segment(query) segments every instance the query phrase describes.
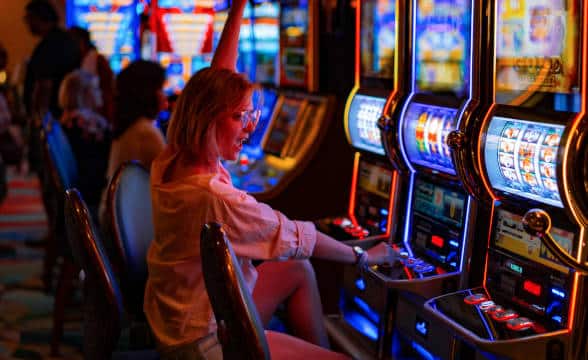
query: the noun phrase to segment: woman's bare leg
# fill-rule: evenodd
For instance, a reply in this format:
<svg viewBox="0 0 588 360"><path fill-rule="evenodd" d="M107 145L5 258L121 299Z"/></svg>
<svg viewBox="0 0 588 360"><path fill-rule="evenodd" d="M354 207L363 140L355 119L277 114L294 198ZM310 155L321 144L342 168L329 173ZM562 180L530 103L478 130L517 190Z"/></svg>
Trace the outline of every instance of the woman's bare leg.
<svg viewBox="0 0 588 360"><path fill-rule="evenodd" d="M279 304L285 302L287 307L288 319L294 335L311 343L329 349L329 343L323 320L322 307L315 276L314 270L308 260L291 260L289 261L266 261L256 268L259 274L253 293L253 298L263 323L267 325Z"/></svg>

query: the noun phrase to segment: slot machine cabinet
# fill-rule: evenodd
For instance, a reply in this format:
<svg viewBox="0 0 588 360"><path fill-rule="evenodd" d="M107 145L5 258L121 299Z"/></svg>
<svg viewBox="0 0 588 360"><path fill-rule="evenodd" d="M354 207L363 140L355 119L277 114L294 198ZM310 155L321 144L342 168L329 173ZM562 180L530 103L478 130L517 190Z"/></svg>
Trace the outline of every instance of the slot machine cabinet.
<svg viewBox="0 0 588 360"><path fill-rule="evenodd" d="M484 115L478 139L472 148L479 160L483 185L492 196L491 229L486 248L484 274L481 286L433 298L425 304L425 309L438 326L444 329L438 333L444 343L458 337L479 359L585 359L587 355L586 340L586 274L582 271L585 265L586 217L585 173L586 135L585 125L586 93L586 59L588 9L585 2L577 0L548 2L535 0L522 2L494 2L491 8L495 28L493 35L494 102ZM551 221L549 233L565 255L550 252L541 232L529 232L529 219L541 212Z"/></svg>
<svg viewBox="0 0 588 360"><path fill-rule="evenodd" d="M357 3L356 12L355 77L355 85L348 97L344 115L344 122L347 139L355 151L354 162L348 208L346 216L326 218L316 223L319 229L340 240L346 240L351 245L371 246L378 242L387 240L396 230L397 219L393 217L403 202L400 192L400 177L395 167L387 158L378 121L387 108L394 108L400 101L389 103L388 98L392 91L397 100L406 95L407 73L398 70L403 68L407 57L405 42L407 8L403 1L383 0L364 0ZM327 329L336 345L356 358L374 358L382 356L384 351L383 340L387 322L386 317L388 307L386 289L365 284L361 286L371 296L356 296L357 290L354 276L348 277L349 273L355 274L355 267L345 267L339 305L338 314L326 317Z"/></svg>
<svg viewBox="0 0 588 360"><path fill-rule="evenodd" d="M405 176L406 205L402 210L403 227L398 236L389 240L401 259L394 267L384 266L372 267L362 278L388 290L390 331L386 336L386 356L393 358L445 356L455 348L439 348L436 326L422 308L424 302L432 297L467 287L470 274L477 270L470 267L474 242L480 237L486 238L489 227L488 218L480 204L483 199L474 196L461 176L463 166L477 166L458 161L447 144L448 135L457 128L468 132L475 123L474 117L482 104L489 102L490 96L478 90L485 85L481 64L485 56L484 19L487 1L413 0L412 4L411 29L409 36L412 70L409 95L396 112L389 112L381 121L385 130L385 140L391 160L401 158L408 169ZM355 279L362 277L357 273Z"/></svg>
<svg viewBox="0 0 588 360"><path fill-rule="evenodd" d="M86 29L90 32L91 41L95 44L99 52L107 58L114 73L118 73L129 64L140 57L140 42L139 37L140 15L139 10L143 8L146 1L132 0L120 1L115 5L110 2L91 0L67 0L65 4L66 10L66 27L77 26Z"/></svg>

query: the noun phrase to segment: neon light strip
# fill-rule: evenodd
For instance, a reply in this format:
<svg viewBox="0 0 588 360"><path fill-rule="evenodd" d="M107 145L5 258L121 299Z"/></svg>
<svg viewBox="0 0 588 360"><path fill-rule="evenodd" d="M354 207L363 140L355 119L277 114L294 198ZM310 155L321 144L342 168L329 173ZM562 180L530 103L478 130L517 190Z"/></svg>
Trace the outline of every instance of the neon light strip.
<svg viewBox="0 0 588 360"><path fill-rule="evenodd" d="M355 227L359 225L357 221L355 215L356 193L357 179L358 181L359 164L361 155L359 152L355 152L354 161L352 177L351 185L350 198L348 213L348 217L352 222Z"/></svg>
<svg viewBox="0 0 588 360"><path fill-rule="evenodd" d="M386 226L385 238L389 238L391 232L392 224L392 217L394 206L396 202L396 191L398 179L398 173L397 171L393 171L392 178L392 182L390 192L390 200L388 208L387 227Z"/></svg>
<svg viewBox="0 0 588 360"><path fill-rule="evenodd" d="M405 221L405 227L403 237L403 241L404 245L410 256L411 257L415 257L409 244L409 231L411 226L412 220L412 216L409 216L412 212L413 200L413 196L412 196L414 189L415 172L411 172L410 176L409 185L409 192L408 190L409 197L407 205L407 209L406 214L408 215Z"/></svg>
<svg viewBox="0 0 588 360"><path fill-rule="evenodd" d="M460 261L459 272L464 271L465 257L466 241L469 230L469 221L471 209L472 198L469 195L467 198L466 215L465 213L464 227L462 233L462 239L461 254ZM470 239L471 242L474 239Z"/></svg>

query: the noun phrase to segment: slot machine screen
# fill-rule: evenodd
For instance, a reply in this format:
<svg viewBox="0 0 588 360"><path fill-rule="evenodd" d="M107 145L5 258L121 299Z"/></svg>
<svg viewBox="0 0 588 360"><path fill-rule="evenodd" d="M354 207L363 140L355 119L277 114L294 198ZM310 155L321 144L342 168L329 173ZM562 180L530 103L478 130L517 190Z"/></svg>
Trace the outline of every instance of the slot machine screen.
<svg viewBox="0 0 588 360"><path fill-rule="evenodd" d="M392 170L386 168L377 164L366 162L360 162L360 166L358 180L358 185L359 189L370 193L384 199L389 199L390 197L392 174Z"/></svg>
<svg viewBox="0 0 588 360"><path fill-rule="evenodd" d="M566 102L565 98L579 97L579 86L580 72L579 59L580 41L579 36L581 3L577 0L527 0L525 1L499 1L497 6L496 39L495 79L497 103L537 107L537 101L527 102L535 95L546 97L550 93L555 97L553 107L557 110L569 110L570 107L559 106L556 102ZM571 107L573 111L579 111L579 100L578 105Z"/></svg>
<svg viewBox="0 0 588 360"><path fill-rule="evenodd" d="M348 117L348 129L352 146L364 150L377 154L384 155L385 151L383 146L379 128L377 126L378 119L381 115L387 99L357 94L354 97L349 108Z"/></svg>
<svg viewBox="0 0 588 360"><path fill-rule="evenodd" d="M215 3L211 1L198 4L194 2L166 0L158 0L157 5L153 11L153 15L155 19L157 40L157 59L166 71L167 78L163 90L169 95L180 92L192 74L204 67L209 65L212 58L215 23Z"/></svg>
<svg viewBox="0 0 588 360"><path fill-rule="evenodd" d="M452 162L450 150L446 143L447 137L450 132L455 129L456 115L456 110L454 109L416 103L412 102L406 113L402 136L408 158L413 163L450 174L455 174L455 170Z"/></svg>
<svg viewBox="0 0 588 360"><path fill-rule="evenodd" d="M255 4L253 8L253 48L255 49L254 62L254 74L250 75L253 81L264 84L276 85L277 75L277 65L279 57L279 26L280 2L275 2L266 1Z"/></svg>
<svg viewBox="0 0 588 360"><path fill-rule="evenodd" d="M273 90L265 88L263 90L263 104L261 107L261 114L257 125L246 144L247 147L257 148L261 146L261 143L270 122L277 99L277 93Z"/></svg>
<svg viewBox="0 0 588 360"><path fill-rule="evenodd" d="M304 0L286 0L281 2L282 7L280 17L280 54L279 58L280 64L280 86L289 86L302 87L307 86L309 80L308 75L309 69L307 43L311 40L308 38L309 32L309 15L308 2Z"/></svg>
<svg viewBox="0 0 588 360"><path fill-rule="evenodd" d="M69 0L67 4L66 19L67 26L78 26L90 31L91 40L95 45L100 53L107 57L113 71L117 73L139 57L139 23L138 4L136 0L105 1L91 0Z"/></svg>
<svg viewBox="0 0 588 360"><path fill-rule="evenodd" d="M416 66L415 70L416 86L419 91L448 92L453 92L460 98L467 94L469 84L471 35L472 27L472 12L470 0L417 0L416 19L415 46Z"/></svg>
<svg viewBox="0 0 588 360"><path fill-rule="evenodd" d="M458 270L461 260L462 243L461 242L465 219L466 205L466 194L421 178L417 178L414 187L413 223L411 237L411 243L413 248L447 270L452 271Z"/></svg>
<svg viewBox="0 0 588 360"><path fill-rule="evenodd" d="M396 39L396 20L395 16L396 6L396 1L386 0L370 0L361 2L361 28L360 32L361 40L361 68L362 76L379 78L392 79L394 76L394 59Z"/></svg>
<svg viewBox="0 0 588 360"><path fill-rule="evenodd" d="M498 190L550 205L563 208L559 193L556 166L558 149L564 129L563 125L539 123L495 116L490 122L484 144L484 158L488 176L491 186Z"/></svg>
<svg viewBox="0 0 588 360"><path fill-rule="evenodd" d="M272 125L268 137L264 147L265 152L278 156L280 156L299 116L302 105L302 100L290 98L285 98Z"/></svg>
<svg viewBox="0 0 588 360"><path fill-rule="evenodd" d="M555 259L555 258L543 244L538 237L531 236L523 229L521 216L502 209L497 211L497 222L493 232L493 238L492 240L494 245L531 261L542 264L560 272L567 274L570 270ZM554 238L565 250L571 254L573 250L574 236L573 232L568 231L554 227L552 227L550 232Z"/></svg>

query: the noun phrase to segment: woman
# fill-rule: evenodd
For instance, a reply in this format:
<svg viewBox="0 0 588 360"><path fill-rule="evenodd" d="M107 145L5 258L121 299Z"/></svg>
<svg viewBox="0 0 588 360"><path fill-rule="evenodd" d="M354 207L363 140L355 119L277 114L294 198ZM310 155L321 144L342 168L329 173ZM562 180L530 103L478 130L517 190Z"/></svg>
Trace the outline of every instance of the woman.
<svg viewBox="0 0 588 360"><path fill-rule="evenodd" d="M66 75L61 84L58 97L59 104L63 112L60 121L64 131L71 145L77 163L78 173L78 180L76 185L83 195L87 203L96 216L97 209L102 191L106 184L106 169L110 145L110 126L107 120L99 114L98 110L102 104L101 92L98 78L92 74L83 70L76 70Z"/></svg>
<svg viewBox="0 0 588 360"><path fill-rule="evenodd" d="M255 86L234 71L237 53L237 44L242 13L247 0L235 0L231 9L210 68L202 69L190 79L177 102L168 130L168 148L154 160L151 171L151 184L155 237L147 256L149 275L145 294L144 311L157 340L163 359L222 359L216 336L212 310L205 290L198 244L202 226L209 221L221 221L240 263L244 276L262 319L265 323L277 305L287 299L295 333L315 344L282 333L266 332L272 358L346 358L317 345L328 346L320 312L320 302L312 269L307 261L265 262L256 269L250 259L307 259L310 255L345 263L378 264L390 262L390 249L382 244L362 254L316 230L311 222L291 221L282 214L232 186L230 177L220 160L236 160L243 143L253 131L259 116L259 110L253 108L251 99Z"/></svg>

